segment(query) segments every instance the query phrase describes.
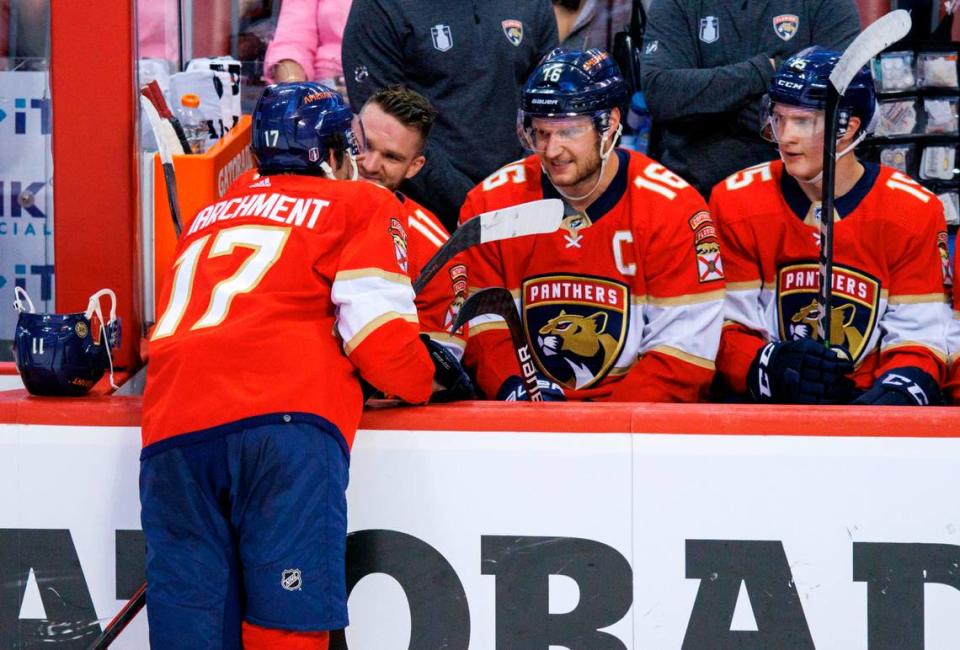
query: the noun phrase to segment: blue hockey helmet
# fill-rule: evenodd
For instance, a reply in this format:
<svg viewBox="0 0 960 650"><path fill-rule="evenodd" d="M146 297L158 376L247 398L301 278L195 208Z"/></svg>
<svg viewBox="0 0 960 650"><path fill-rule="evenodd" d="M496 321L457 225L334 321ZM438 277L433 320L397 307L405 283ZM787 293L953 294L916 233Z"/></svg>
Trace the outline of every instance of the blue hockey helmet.
<svg viewBox="0 0 960 650"><path fill-rule="evenodd" d="M812 46L801 51L787 59L773 76L764 103L765 113L769 112L773 103L823 111L825 107L829 77L840 58L841 54L818 46ZM860 120L860 133L871 133L878 113L874 82L868 66L864 66L854 76L838 105L838 135L845 133L850 117L857 116ZM767 126L767 120L763 120L763 127Z"/></svg>
<svg viewBox="0 0 960 650"><path fill-rule="evenodd" d="M265 174L288 172L311 174L322 172L332 177L332 171L326 161L329 151L333 151L338 165L342 163L344 154L352 159L361 154L365 146L362 125L345 101L336 91L314 82L272 84L264 89L253 114L252 149L260 173Z"/></svg>
<svg viewBox="0 0 960 650"><path fill-rule="evenodd" d="M609 127L610 114L613 108L623 109L628 97L628 86L613 58L602 49L572 50L556 48L544 57L528 78L521 91L520 107L518 113L518 129L522 144L531 149L527 135L533 117L559 117L590 116L599 134L605 134Z"/></svg>
<svg viewBox="0 0 960 650"><path fill-rule="evenodd" d="M100 380L109 367L111 385L116 386L113 382L113 367L111 349L120 346L120 323L116 315L116 299L113 291L104 289L91 296L86 312L63 314L38 314L25 290L16 286L14 306L19 313L14 342L16 365L26 389L32 394L50 396L76 396L85 394ZM111 298L110 319L104 320L99 301L104 294Z"/></svg>

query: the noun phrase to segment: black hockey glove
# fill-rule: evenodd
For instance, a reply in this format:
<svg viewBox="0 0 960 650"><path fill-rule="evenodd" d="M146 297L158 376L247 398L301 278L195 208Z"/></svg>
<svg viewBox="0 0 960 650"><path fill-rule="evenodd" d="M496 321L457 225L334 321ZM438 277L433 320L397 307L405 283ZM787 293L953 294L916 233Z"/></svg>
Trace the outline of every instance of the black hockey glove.
<svg viewBox="0 0 960 650"><path fill-rule="evenodd" d="M442 345L425 334L419 334L425 345L435 366L434 382L442 388L434 391L430 401L434 403L475 399L475 393L473 385L469 377L453 354Z"/></svg>
<svg viewBox="0 0 960 650"><path fill-rule="evenodd" d="M798 340L766 344L758 353L751 365L747 377L748 392L753 401L763 403L814 404L846 404L852 398L853 383L847 376L853 369L852 363L833 350L828 350L823 344L808 338Z"/></svg>
<svg viewBox="0 0 960 650"><path fill-rule="evenodd" d="M877 405L924 406L942 404L942 398L939 386L934 378L924 371L915 367L901 367L888 371L876 379L871 388L854 400L852 404Z"/></svg>
<svg viewBox="0 0 960 650"><path fill-rule="evenodd" d="M502 401L530 401L524 380L518 376L512 376L503 382L497 393L496 399ZM549 380L537 375L537 382L544 401L566 401L565 394L561 386Z"/></svg>

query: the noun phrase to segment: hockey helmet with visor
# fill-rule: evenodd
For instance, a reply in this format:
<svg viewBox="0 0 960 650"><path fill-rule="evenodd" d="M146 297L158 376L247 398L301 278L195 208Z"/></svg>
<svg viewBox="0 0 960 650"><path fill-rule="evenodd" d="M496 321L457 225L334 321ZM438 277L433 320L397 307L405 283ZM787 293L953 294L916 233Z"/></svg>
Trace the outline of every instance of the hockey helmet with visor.
<svg viewBox="0 0 960 650"><path fill-rule="evenodd" d="M841 54L816 45L803 50L787 59L773 76L767 94L763 97L761 117L761 134L770 141L778 143L786 128L794 127L798 137L813 137L822 136L824 125L824 115L829 77L840 58ZM865 66L856 73L838 105L838 138L845 134L851 117L856 117L861 121L854 147L865 136L873 131L878 113L874 83L869 69Z"/></svg>
<svg viewBox="0 0 960 650"><path fill-rule="evenodd" d="M557 48L548 54L532 72L522 89L517 121L518 133L522 145L532 151L543 151L549 139L555 138L560 141L568 141L582 137L593 127L603 137L608 135L611 110L616 107L622 108L627 99L628 91L627 85L616 63L608 53L600 49L572 50ZM550 118L550 129L535 129L533 122L534 118Z"/></svg>

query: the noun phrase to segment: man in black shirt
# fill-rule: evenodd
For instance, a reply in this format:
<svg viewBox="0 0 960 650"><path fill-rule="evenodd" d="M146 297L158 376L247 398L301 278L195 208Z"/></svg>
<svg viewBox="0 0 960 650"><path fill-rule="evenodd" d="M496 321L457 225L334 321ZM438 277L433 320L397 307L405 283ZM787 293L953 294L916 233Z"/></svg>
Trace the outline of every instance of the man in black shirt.
<svg viewBox="0 0 960 650"><path fill-rule="evenodd" d="M355 110L359 110L374 91L389 85L401 83L427 97L440 114L425 151L427 162L423 170L400 189L436 213L448 228L455 229L459 208L467 192L490 173L521 156L515 127L520 88L541 58L557 45L557 27L550 0L443 0L354 0L344 34L342 56L349 99Z"/></svg>

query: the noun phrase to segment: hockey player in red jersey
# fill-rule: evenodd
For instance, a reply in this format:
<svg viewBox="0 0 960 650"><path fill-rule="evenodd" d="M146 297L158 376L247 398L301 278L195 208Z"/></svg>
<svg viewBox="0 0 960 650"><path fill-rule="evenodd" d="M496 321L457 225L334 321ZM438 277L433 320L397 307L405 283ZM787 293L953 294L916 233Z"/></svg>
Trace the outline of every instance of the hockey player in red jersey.
<svg viewBox="0 0 960 650"><path fill-rule="evenodd" d="M870 131L876 108L873 80L866 67L857 74L840 102L840 125L837 137L836 190L830 348L825 347L819 323L819 232L825 95L829 76L840 55L815 46L787 59L771 80L763 131L779 145L781 160L746 168L715 186L710 203L720 233L728 284L718 370L728 387L753 401L787 403L938 404L945 368L944 262L947 253L943 208L935 196L907 176L891 168L859 161L852 149Z"/></svg>
<svg viewBox="0 0 960 650"><path fill-rule="evenodd" d="M428 100L418 93L402 86L393 86L377 91L367 100L360 112L366 136L366 149L358 160L360 177L378 184L394 192L403 205L406 216L408 255L408 274L413 281L428 261L450 236L440 221L428 210L397 190L402 182L415 176L425 164L423 149L437 115ZM462 358L465 344L464 332L451 334L450 327L467 293L467 267L459 257L454 257L415 298L422 332L448 348L458 359Z"/></svg>
<svg viewBox="0 0 960 650"><path fill-rule="evenodd" d="M960 248L955 248L952 269L952 307L948 332L948 379L945 388L949 404L960 405L960 275Z"/></svg>
<svg viewBox="0 0 960 650"><path fill-rule="evenodd" d="M602 50L572 51L556 49L539 64L522 89L518 126L523 143L535 154L498 170L470 192L461 211L461 218L541 198L562 198L574 209L557 232L482 245L470 251L471 288L502 286L513 292L540 378L544 398L628 401L695 401L703 396L712 379L720 332L724 273L712 218L699 194L677 175L642 154L616 148L627 87L614 61ZM510 400L527 398L509 334L503 320L490 316L472 319L465 363L475 371L478 385L487 397Z"/></svg>
<svg viewBox="0 0 960 650"><path fill-rule="evenodd" d="M143 528L147 543L147 607L152 648L328 648L328 631L347 625L344 565L348 458L363 404L358 374L380 390L414 404L430 398L436 370L451 367L444 348L419 339L412 290L404 269L402 208L392 193L372 184L340 181L356 174L355 158L363 148L362 128L339 95L316 83L270 85L263 93L254 115L253 150L261 177L237 188L195 216L178 244L177 257L160 297L163 310L152 334L144 404L140 486Z"/></svg>

